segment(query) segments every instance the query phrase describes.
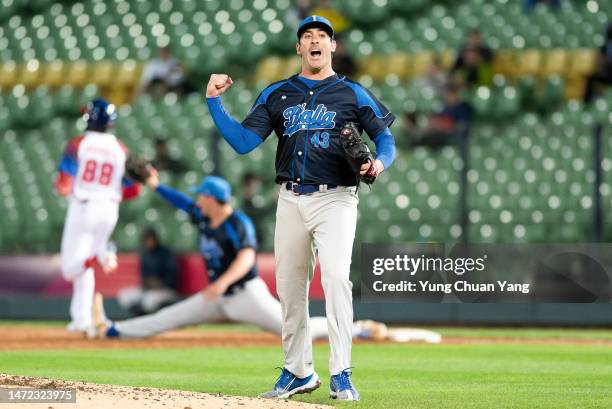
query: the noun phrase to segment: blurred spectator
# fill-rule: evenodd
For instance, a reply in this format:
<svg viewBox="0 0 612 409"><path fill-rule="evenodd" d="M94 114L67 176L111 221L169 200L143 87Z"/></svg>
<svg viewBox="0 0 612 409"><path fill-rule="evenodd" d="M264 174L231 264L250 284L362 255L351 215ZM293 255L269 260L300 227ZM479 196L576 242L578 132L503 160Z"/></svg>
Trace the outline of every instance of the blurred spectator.
<svg viewBox="0 0 612 409"><path fill-rule="evenodd" d="M526 11L530 11L532 9L538 4L544 4L549 6L551 10L557 9L560 5L560 0L525 0L524 2L524 6Z"/></svg>
<svg viewBox="0 0 612 409"><path fill-rule="evenodd" d="M172 57L170 48L166 46L158 48L158 57L150 61L144 66L141 79L140 91L149 93L155 96L161 96L168 92L172 92L183 93L185 85L184 70L178 61Z"/></svg>
<svg viewBox="0 0 612 409"><path fill-rule="evenodd" d="M591 102L599 88L603 88L604 86L612 84L612 22L606 26L605 42L600 49L598 57L596 71L590 76L587 79L585 94L585 102Z"/></svg>
<svg viewBox="0 0 612 409"><path fill-rule="evenodd" d="M333 68L336 73L344 75L350 78L352 77L356 70L356 64L353 58L346 52L346 48L342 38L336 36L336 50L333 56Z"/></svg>
<svg viewBox="0 0 612 409"><path fill-rule="evenodd" d="M417 77L413 80L413 85L419 92L424 88L432 88L436 97L441 96L449 80L447 72L444 69L439 59L435 57L428 71L425 75Z"/></svg>
<svg viewBox="0 0 612 409"><path fill-rule="evenodd" d="M159 138L155 140L155 157L152 163L155 168L162 171L167 171L173 174L180 174L190 169L177 159L171 157L168 148L166 139Z"/></svg>
<svg viewBox="0 0 612 409"><path fill-rule="evenodd" d="M285 17L285 21L289 27L297 27L302 20L310 15L311 15L312 4L311 0L297 0L293 6L288 10Z"/></svg>
<svg viewBox="0 0 612 409"><path fill-rule="evenodd" d="M471 88L483 85L488 86L492 83L492 69L491 64L493 57L493 52L487 45L481 33L478 29L472 29L469 35L467 44L458 51L457 59L453 68L453 75L455 79L460 81L467 86Z"/></svg>
<svg viewBox="0 0 612 409"><path fill-rule="evenodd" d="M259 249L266 248L267 240L264 227L267 216L272 214L275 210L275 201L273 200L266 204L264 197L261 195L262 185L262 180L257 174L250 172L246 172L243 177L242 187L243 193L243 202L242 209L247 216L251 219L254 225Z"/></svg>
<svg viewBox="0 0 612 409"><path fill-rule="evenodd" d="M455 64L455 68L461 68L464 66L463 53L464 50L469 48L476 49L482 61L486 63L491 63L494 55L492 50L487 46L482 34L479 29L472 29L469 34L467 44L461 49L459 51L456 63Z"/></svg>
<svg viewBox="0 0 612 409"><path fill-rule="evenodd" d="M329 0L319 0L317 6L311 11L310 15L316 15L324 17L330 21L334 29L334 33L337 34L343 32L349 25L349 21L338 11L338 7L334 7Z"/></svg>
<svg viewBox="0 0 612 409"><path fill-rule="evenodd" d="M151 313L173 303L179 299L177 290L178 286L177 263L172 251L161 244L155 229L148 228L143 231L142 238L142 250L140 256L140 269L142 286L126 288L120 290L117 297L119 304L134 315L139 315Z"/></svg>
<svg viewBox="0 0 612 409"><path fill-rule="evenodd" d="M417 128L412 128L417 138L412 144L414 146L428 146L434 148L439 148L446 145L451 144L461 130L465 127L469 126L472 116L472 110L470 106L461 96L461 88L455 84L451 84L446 87L444 91L444 106L442 111L429 117L425 129L421 130Z"/></svg>

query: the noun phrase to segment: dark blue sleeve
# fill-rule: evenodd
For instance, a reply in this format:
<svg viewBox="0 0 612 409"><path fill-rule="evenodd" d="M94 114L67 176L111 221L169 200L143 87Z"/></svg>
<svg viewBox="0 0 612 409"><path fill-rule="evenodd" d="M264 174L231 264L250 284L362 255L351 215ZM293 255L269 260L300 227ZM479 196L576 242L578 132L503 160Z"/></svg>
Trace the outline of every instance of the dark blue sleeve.
<svg viewBox="0 0 612 409"><path fill-rule="evenodd" d="M267 87L261 92L242 124L246 128L258 135L264 141L272 132L274 128L273 123L272 116L269 111L269 107L268 100L270 96L287 82L287 80L283 80L272 84Z"/></svg>
<svg viewBox="0 0 612 409"><path fill-rule="evenodd" d="M209 110L214 122L222 136L234 149L237 153L244 154L251 151L263 142L263 138L251 130L246 128L233 118L229 114L222 105L220 97L206 99Z"/></svg>
<svg viewBox="0 0 612 409"><path fill-rule="evenodd" d="M387 128L391 126L395 119L395 117L384 104L365 88L356 83L348 83L355 93L357 99L358 113L360 124L367 134L372 138L382 133Z"/></svg>
<svg viewBox="0 0 612 409"><path fill-rule="evenodd" d="M246 215L241 213L237 213L238 218L239 222L236 227L238 238L238 246L237 250L248 248L252 248L257 249L257 245L256 234L254 226L251 220Z"/></svg>
<svg viewBox="0 0 612 409"><path fill-rule="evenodd" d="M200 209L195 206L195 203L190 197L183 193L162 184L161 184L155 189L159 194L173 206L179 209L183 210L191 215L197 219L201 219L202 217Z"/></svg>
<svg viewBox="0 0 612 409"><path fill-rule="evenodd" d="M386 170L391 164L394 160L396 156L396 149L394 139L391 133L389 128L387 127L383 132L372 138L376 146L376 158L380 160L383 164Z"/></svg>
<svg viewBox="0 0 612 409"><path fill-rule="evenodd" d="M259 96L244 120L241 124L246 128L257 134L263 141L270 135L273 130L272 120L266 105L266 99L269 94L264 91Z"/></svg>

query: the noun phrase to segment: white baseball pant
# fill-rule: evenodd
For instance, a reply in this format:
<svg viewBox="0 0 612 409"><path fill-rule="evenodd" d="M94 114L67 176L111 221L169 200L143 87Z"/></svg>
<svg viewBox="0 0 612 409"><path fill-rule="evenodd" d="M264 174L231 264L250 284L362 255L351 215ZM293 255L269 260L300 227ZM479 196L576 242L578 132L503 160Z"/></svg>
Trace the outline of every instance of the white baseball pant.
<svg viewBox="0 0 612 409"><path fill-rule="evenodd" d="M326 312L330 346L329 370L331 374L337 374L350 367L353 329L352 284L349 278L352 250L356 227L358 198L354 187L339 187L330 191L297 196L281 185L277 208L275 236L275 253L277 290L282 308L282 337L285 359L285 368L301 379L314 373L308 304L308 291L315 264L315 256L318 252L326 303Z"/></svg>
<svg viewBox="0 0 612 409"><path fill-rule="evenodd" d="M259 276L245 283L244 288L238 289L232 294L220 297L215 300L207 300L202 293L197 293L182 301L164 308L153 314L127 320L115 322L115 327L122 338L140 338L147 337L170 330L191 325L228 320L236 322L256 325L262 329L281 335L281 310L279 302L273 297L265 283ZM314 328L313 335L317 337L325 337L327 333L327 323L324 317L312 318L311 326Z"/></svg>
<svg viewBox="0 0 612 409"><path fill-rule="evenodd" d="M179 298L177 293L175 290L168 288L160 288L144 290L142 287L127 287L118 291L117 296L117 301L122 308L128 310L137 306L146 313L151 313L159 310L162 305L167 305L176 302Z"/></svg>
<svg viewBox="0 0 612 409"><path fill-rule="evenodd" d="M94 271L90 268L85 268L85 261L89 258L97 255L105 249L117 221L119 204L112 200L97 200L81 201L71 198L63 231L61 247L62 274L65 279L72 282L73 290L70 308L70 314L74 327L78 329L85 329L92 324L92 310L95 287Z"/></svg>

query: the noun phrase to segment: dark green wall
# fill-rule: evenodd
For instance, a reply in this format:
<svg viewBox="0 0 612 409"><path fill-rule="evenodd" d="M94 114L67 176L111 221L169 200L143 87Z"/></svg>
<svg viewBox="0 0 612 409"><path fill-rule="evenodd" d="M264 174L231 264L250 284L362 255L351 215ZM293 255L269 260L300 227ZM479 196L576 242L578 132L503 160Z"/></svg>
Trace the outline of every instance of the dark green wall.
<svg viewBox="0 0 612 409"><path fill-rule="evenodd" d="M415 303L411 304L389 303L365 303L354 301L355 319L372 319L386 322L391 324L416 325L518 325L543 326L612 326L612 304L445 304ZM68 320L69 298L44 298L34 299L24 296L1 296L0 301L0 319L9 319L13 320L30 319ZM108 316L114 319L121 319L127 317L113 298L105 301L105 307ZM324 301L312 301L310 310L312 316L324 315Z"/></svg>

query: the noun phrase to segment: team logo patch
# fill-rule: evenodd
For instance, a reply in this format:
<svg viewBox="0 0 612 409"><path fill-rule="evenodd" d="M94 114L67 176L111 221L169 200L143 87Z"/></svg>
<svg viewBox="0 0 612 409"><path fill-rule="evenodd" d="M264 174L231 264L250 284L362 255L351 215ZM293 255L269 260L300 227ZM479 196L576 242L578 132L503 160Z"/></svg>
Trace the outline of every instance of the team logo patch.
<svg viewBox="0 0 612 409"><path fill-rule="evenodd" d="M328 111L324 104L320 104L313 110L306 109L306 104L292 106L287 108L283 112L283 117L286 119L283 124L285 128L283 135L290 137L295 133L301 130L310 130L333 129L335 126L335 120L336 112L332 111Z"/></svg>

